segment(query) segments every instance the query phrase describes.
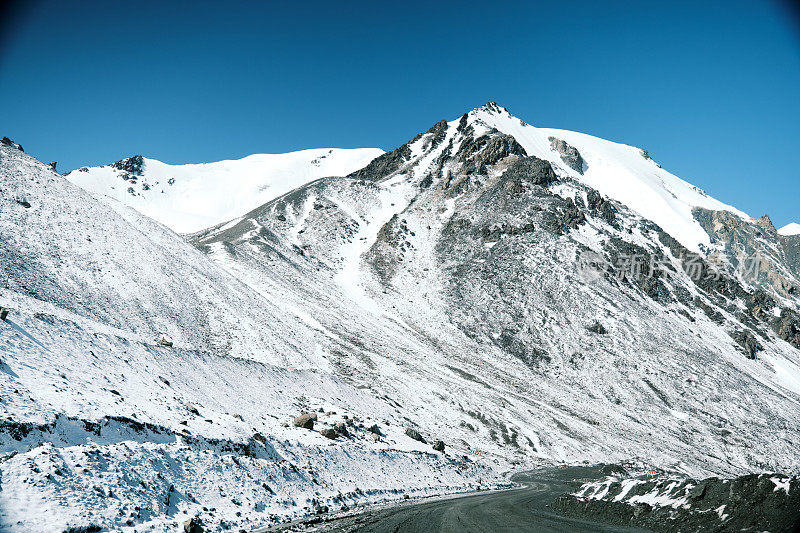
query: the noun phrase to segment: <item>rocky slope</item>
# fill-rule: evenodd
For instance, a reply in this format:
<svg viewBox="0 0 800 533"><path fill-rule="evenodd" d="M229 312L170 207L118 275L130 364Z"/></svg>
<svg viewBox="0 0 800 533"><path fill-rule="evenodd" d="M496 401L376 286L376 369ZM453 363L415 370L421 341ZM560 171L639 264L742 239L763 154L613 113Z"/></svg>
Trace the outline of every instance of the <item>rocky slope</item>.
<svg viewBox="0 0 800 533"><path fill-rule="evenodd" d="M285 309L280 301L264 297L211 262L172 231L109 198L102 203L11 144L0 146L0 257L2 280L0 287L0 526L10 531L115 530L170 530L190 517L199 517L210 531L236 526L251 528L326 508L333 510L389 498L454 491L503 483L497 472L451 453L440 453L404 434L404 421L389 401L354 387L332 374L312 330ZM318 419L313 429L293 426L293 417L313 410Z"/></svg>
<svg viewBox="0 0 800 533"><path fill-rule="evenodd" d="M699 481L688 478L653 472L633 476L625 472L624 468L614 465L618 472L599 482L586 483L577 492L559 497L554 507L567 515L588 518L614 524L639 527L658 532L702 531L767 531L781 533L794 533L800 526L800 479L780 475L751 474L731 479L711 478Z"/></svg>
<svg viewBox="0 0 800 533"><path fill-rule="evenodd" d="M789 271L776 234L763 231L760 224L664 171L640 150L573 133L532 128L492 103L451 122L444 121L348 177L320 180L273 201L230 224L195 235L195 244L217 262L262 294L277 294L310 313L306 323L317 326L336 374L390 396L433 427L447 426L452 440L513 462L628 458L694 473L740 473L758 469L790 470L797 463L790 436L798 430L794 415L798 410L797 278ZM637 189L653 203L633 202L635 210L615 200L629 194L617 183L601 183L605 176L621 176L628 189L639 174L645 175ZM753 276L733 261L738 254L758 252L768 259ZM669 231L655 224L668 211ZM736 226L736 235L723 234L724 224ZM615 196L602 195L592 184Z"/></svg>
<svg viewBox="0 0 800 533"><path fill-rule="evenodd" d="M149 527L201 512L208 523L247 524L310 511L315 505L340 506L336 490L359 497L355 487L380 496L405 486L422 493L498 481L503 473L540 464L619 461L696 476L796 471L800 413L800 329L796 248L765 219L753 219L663 170L644 150L566 131L531 127L493 103L450 121L443 121L350 174L313 180L229 221L189 236L190 243L107 198L91 198L17 150L3 146L3 203L4 258L15 259L0 304L13 310L6 351L8 390L25 390L25 402L4 407L11 422L6 453L19 452L2 471L19 485L3 508L10 509L62 485L28 472L40 442L52 442L47 461L66 447L80 455L91 436L68 442L54 436L64 424L98 424L105 465L122 473L153 458L119 449L127 439L102 435L129 435L130 420L156 425L136 433L141 446L169 453L180 469L159 473L182 497L144 513L94 502L83 517L107 524ZM322 430L357 416L352 438L326 439L316 432L280 425L298 413L319 408L334 414L319 418ZM255 481L239 486L234 479L262 479L267 468L280 488L255 496ZM194 478L221 469L228 473L221 494ZM57 374L73 357L91 376L79 382ZM313 473L290 485L291 471L307 461ZM384 482L365 474L368 461L385 469ZM32 417L46 429L12 429ZM308 502L289 503L289 489L305 494ZM374 424L383 436L377 444L366 430ZM432 452L436 439L445 443L444 455ZM155 344L166 333L174 346ZM182 436L167 446L163 434ZM103 275L85 270L94 261ZM112 478L99 488L115 491ZM36 260L29 269L21 254Z"/></svg>

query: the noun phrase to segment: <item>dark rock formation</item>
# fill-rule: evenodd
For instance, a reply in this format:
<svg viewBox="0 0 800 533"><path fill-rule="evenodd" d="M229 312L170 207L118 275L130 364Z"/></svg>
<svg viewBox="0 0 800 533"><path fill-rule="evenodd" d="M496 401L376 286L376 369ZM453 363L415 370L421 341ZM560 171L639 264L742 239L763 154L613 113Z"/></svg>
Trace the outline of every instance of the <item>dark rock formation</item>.
<svg viewBox="0 0 800 533"><path fill-rule="evenodd" d="M586 164L578 150L564 141L560 139L551 136L547 138L551 143L551 148L560 154L560 157L565 164L569 167L581 174L583 174L586 168Z"/></svg>
<svg viewBox="0 0 800 533"><path fill-rule="evenodd" d="M407 143L392 151L383 154L372 160L368 165L361 169L348 175L349 178L366 180L371 181L378 181L392 174L401 168L401 166L409 160L411 156L411 151Z"/></svg>
<svg viewBox="0 0 800 533"><path fill-rule="evenodd" d="M184 533L202 533L204 531L199 518L195 517L187 520L183 523L183 529Z"/></svg>
<svg viewBox="0 0 800 533"><path fill-rule="evenodd" d="M0 144L12 147L24 152L24 151L21 145L12 141L12 140L5 136L0 139Z"/></svg>
<svg viewBox="0 0 800 533"><path fill-rule="evenodd" d="M599 321L595 321L592 325L588 326L587 329L589 331L597 334L604 335L608 333L608 331Z"/></svg>
<svg viewBox="0 0 800 533"><path fill-rule="evenodd" d="M545 187L559 180L558 179L549 162L535 157L525 157L514 162L506 171L503 175L504 180L509 182L526 183Z"/></svg>
<svg viewBox="0 0 800 533"><path fill-rule="evenodd" d="M642 480L627 491L620 502L616 500L624 489L621 481L613 481L604 495L599 499L578 497L571 495L560 496L556 501L553 508L569 516L584 517L603 523L642 528L661 533L729 531L768 531L786 533L800 531L800 480L774 474L751 474L733 479L708 478L702 481L665 479ZM688 503L675 508L670 505L656 506L640 503L633 504L627 500L655 491L676 499L686 497Z"/></svg>
<svg viewBox="0 0 800 533"><path fill-rule="evenodd" d="M443 119L430 128L426 133L431 134L430 144L429 148L434 148L442 142L446 136L448 126L447 121Z"/></svg>
<svg viewBox="0 0 800 533"><path fill-rule="evenodd" d="M594 189L589 189L587 192L587 207L592 214L600 218L609 224L615 227L616 217L616 209L612 203L612 202L605 199Z"/></svg>
<svg viewBox="0 0 800 533"><path fill-rule="evenodd" d="M559 214L560 231L563 233L567 233L571 229L575 229L586 220L585 215L577 206L571 198L567 198L565 207Z"/></svg>
<svg viewBox="0 0 800 533"><path fill-rule="evenodd" d="M464 163L463 172L468 175L473 173L486 174L488 166L494 165L509 155L515 155L523 157L527 155L525 149L510 135L496 133L483 135L477 138L467 138L461 145L455 155L456 160Z"/></svg>
<svg viewBox="0 0 800 533"><path fill-rule="evenodd" d="M110 166L134 176L141 176L144 163L142 155L136 155L116 162Z"/></svg>
<svg viewBox="0 0 800 533"><path fill-rule="evenodd" d="M773 320L771 324L772 329L777 333L779 337L796 348L800 349L800 314L788 309L782 309L780 317Z"/></svg>
<svg viewBox="0 0 800 533"><path fill-rule="evenodd" d="M750 359L755 359L757 352L763 349L763 347L758 341L756 337L748 330L742 330L731 333L730 335L743 349L746 355Z"/></svg>
<svg viewBox="0 0 800 533"><path fill-rule="evenodd" d="M424 443L426 443L426 441L423 437L416 429L409 427L408 426L405 430L405 434L409 437L417 441Z"/></svg>

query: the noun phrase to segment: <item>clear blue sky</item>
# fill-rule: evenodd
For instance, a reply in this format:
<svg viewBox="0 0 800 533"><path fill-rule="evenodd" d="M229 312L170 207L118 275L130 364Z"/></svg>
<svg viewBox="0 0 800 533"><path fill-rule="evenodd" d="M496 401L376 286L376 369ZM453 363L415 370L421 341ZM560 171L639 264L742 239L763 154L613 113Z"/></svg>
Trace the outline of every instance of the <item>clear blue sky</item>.
<svg viewBox="0 0 800 533"><path fill-rule="evenodd" d="M138 2L28 1L0 14L0 135L10 136L43 161L58 160L60 170L105 163L138 153L172 163L208 161L315 147L396 147L441 118L451 119L492 99L533 125L575 130L647 148L665 168L757 217L767 211L778 226L800 218L800 19L788 4L776 0L708 2L604 1L569 2L333 2Z"/></svg>

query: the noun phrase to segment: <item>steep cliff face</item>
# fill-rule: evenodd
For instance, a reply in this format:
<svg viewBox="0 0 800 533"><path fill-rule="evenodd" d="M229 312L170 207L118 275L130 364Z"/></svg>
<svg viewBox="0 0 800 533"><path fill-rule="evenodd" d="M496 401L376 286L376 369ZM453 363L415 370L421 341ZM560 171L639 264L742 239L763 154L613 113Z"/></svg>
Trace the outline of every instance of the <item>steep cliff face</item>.
<svg viewBox="0 0 800 533"><path fill-rule="evenodd" d="M781 235L779 238L786 255L787 266L792 270L796 277L800 278L800 235L791 235L785 236Z"/></svg>
<svg viewBox="0 0 800 533"><path fill-rule="evenodd" d="M800 295L800 286L792 257L791 247L786 246L787 237L780 236L767 215L758 219L743 219L724 211L712 211L697 207L694 213L696 218L711 237L711 242L715 250L715 258L723 262L750 285L758 286L782 296Z"/></svg>

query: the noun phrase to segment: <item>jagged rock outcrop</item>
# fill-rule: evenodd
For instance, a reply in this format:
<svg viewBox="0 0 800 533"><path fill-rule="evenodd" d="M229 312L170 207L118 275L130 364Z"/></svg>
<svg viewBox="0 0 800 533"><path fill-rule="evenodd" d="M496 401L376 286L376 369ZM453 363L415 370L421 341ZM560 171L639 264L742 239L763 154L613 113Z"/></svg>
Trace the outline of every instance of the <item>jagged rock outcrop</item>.
<svg viewBox="0 0 800 533"><path fill-rule="evenodd" d="M800 282L790 266L789 260L776 230L767 216L749 221L743 219L729 212L723 211L712 211L696 207L693 212L695 218L709 235L713 244L721 248L722 259L729 264L746 282L775 291L780 295L796 294L800 287Z"/></svg>
<svg viewBox="0 0 800 533"><path fill-rule="evenodd" d="M411 153L407 143L394 150L385 153L372 160L367 166L348 175L349 178L366 180L371 181L376 181L397 172L410 158Z"/></svg>
<svg viewBox="0 0 800 533"><path fill-rule="evenodd" d="M414 440L418 441L422 443L425 443L426 441L422 435L415 429L410 427L406 427L404 433L409 437Z"/></svg>
<svg viewBox="0 0 800 533"><path fill-rule="evenodd" d="M141 176L144 163L143 157L140 155L136 155L116 162L111 165L111 166L128 174L134 176Z"/></svg>
<svg viewBox="0 0 800 533"><path fill-rule="evenodd" d="M569 167L581 174L584 173L586 164L582 157L577 149L566 142L560 139L551 136L547 138L550 142L551 149L552 149L559 153L561 160Z"/></svg>
<svg viewBox="0 0 800 533"><path fill-rule="evenodd" d="M9 138L4 136L0 140L0 144L11 147L15 148L23 152L25 152L20 144L16 143Z"/></svg>
<svg viewBox="0 0 800 533"><path fill-rule="evenodd" d="M763 350L763 347L754 335L748 330L743 330L739 331L731 332L731 336L742 348L746 356L751 359L755 359L759 351Z"/></svg>

